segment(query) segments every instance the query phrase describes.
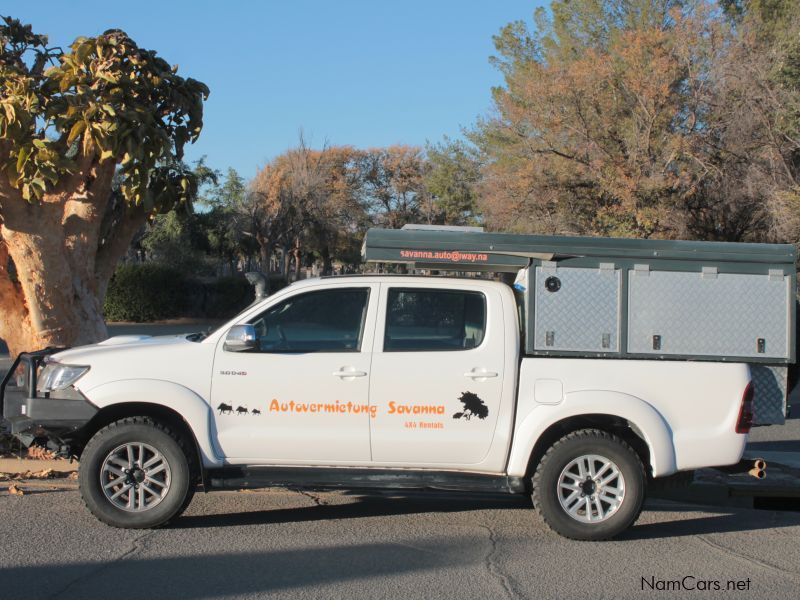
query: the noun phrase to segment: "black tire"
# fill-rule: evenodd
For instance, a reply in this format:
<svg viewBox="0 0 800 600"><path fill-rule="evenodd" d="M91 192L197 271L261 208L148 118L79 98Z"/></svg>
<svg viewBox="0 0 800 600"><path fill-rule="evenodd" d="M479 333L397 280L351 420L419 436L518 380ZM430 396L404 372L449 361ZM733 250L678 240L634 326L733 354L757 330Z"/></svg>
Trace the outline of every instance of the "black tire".
<svg viewBox="0 0 800 600"><path fill-rule="evenodd" d="M189 504L193 496L197 480L197 466L188 441L164 424L147 417L129 417L114 422L100 430L90 439L80 458L79 477L79 488L85 504L91 513L102 522L117 528L143 529L163 526L181 514ZM114 505L105 495L101 481L103 463L108 455L118 447L128 443L142 443L158 450L168 465L170 473L170 483L161 500L153 506L139 512L129 512Z"/></svg>
<svg viewBox="0 0 800 600"><path fill-rule="evenodd" d="M537 466L532 483L532 499L536 511L553 531L569 539L595 541L611 539L631 526L637 519L642 509L646 488L646 479L644 467L638 454L622 439L605 431L594 429L585 429L570 433L553 444L547 451ZM586 455L598 455L613 462L624 479L624 495L616 511L606 518L595 522L586 522L570 515L559 500L559 482L562 473L572 461Z"/></svg>

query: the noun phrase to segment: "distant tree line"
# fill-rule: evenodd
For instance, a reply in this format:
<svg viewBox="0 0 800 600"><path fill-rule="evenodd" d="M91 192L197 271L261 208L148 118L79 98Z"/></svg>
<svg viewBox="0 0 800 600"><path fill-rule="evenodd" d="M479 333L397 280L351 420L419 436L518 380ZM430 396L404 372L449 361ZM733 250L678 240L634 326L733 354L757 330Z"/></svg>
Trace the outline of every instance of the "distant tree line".
<svg viewBox="0 0 800 600"><path fill-rule="evenodd" d="M224 174L213 171L201 161L194 166L196 179L203 182L194 209L186 205L156 217L134 242L131 256L140 260L153 261L210 275L257 269L291 280L314 265L316 274L331 274L335 268L354 271L360 262L360 246L368 226L398 228L407 223L472 224L479 222L475 184L479 175L474 151L464 141L445 140L426 149L401 145L364 150L346 146L326 146L320 149L311 149L301 135L298 145L270 161L248 183L232 168Z"/></svg>
<svg viewBox="0 0 800 600"><path fill-rule="evenodd" d="M549 11L537 10L531 27L521 21L507 24L494 39L497 54L491 59L505 79L493 92L494 111L465 130L465 139L446 139L423 148L401 145L371 149L334 145L312 150L304 140L263 167L249 183L231 169L224 176L198 164L197 177L202 182L199 211L182 216L171 213L157 217L139 244L144 252L175 265L185 260L185 248L212 258L228 272L256 266L290 279L312 264L322 273L357 267L364 231L371 226L398 228L407 223L478 224L499 231L796 243L800 237L800 11L795 0L552 0Z"/></svg>
<svg viewBox="0 0 800 600"><path fill-rule="evenodd" d="M503 76L489 113L464 129L462 139L445 139L422 148L405 146L368 149L341 146L309 147L304 140L263 167L250 182L235 172L219 173L203 163L185 165L183 148L200 136L209 89L116 29L60 47L15 18L0 18L0 334L12 351L93 342L107 336L102 309L120 257L181 268L192 275L220 276L258 268L285 281L309 270L320 273L357 268L360 243L368 226L399 227L408 222L480 225L500 231L797 243L800 238L800 12L797 0L552 0L548 10L537 10L531 23L511 22L496 35L493 62ZM218 290L205 296L204 307L230 295Z"/></svg>

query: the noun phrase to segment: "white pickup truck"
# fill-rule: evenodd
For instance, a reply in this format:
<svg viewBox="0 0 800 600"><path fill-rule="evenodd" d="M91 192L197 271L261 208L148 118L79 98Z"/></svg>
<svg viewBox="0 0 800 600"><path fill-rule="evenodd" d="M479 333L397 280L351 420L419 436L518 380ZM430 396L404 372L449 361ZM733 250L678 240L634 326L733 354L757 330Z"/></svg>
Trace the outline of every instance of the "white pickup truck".
<svg viewBox="0 0 800 600"><path fill-rule="evenodd" d="M4 416L16 434L49 437L67 454L80 458L80 490L89 509L99 520L116 527L147 528L165 524L186 509L196 489L234 489L269 486L436 489L530 494L536 511L554 531L577 540L609 539L632 525L642 509L647 481L683 470L737 463L741 458L752 419L751 371L744 362L537 355L525 351L525 301L511 285L485 279L372 275L313 279L299 282L255 304L211 334L164 337L125 336L65 351L22 354L4 383ZM563 285L551 275L546 281L547 293L556 294ZM603 349L617 342L603 333ZM569 279L564 274L563 290L569 294Z"/></svg>

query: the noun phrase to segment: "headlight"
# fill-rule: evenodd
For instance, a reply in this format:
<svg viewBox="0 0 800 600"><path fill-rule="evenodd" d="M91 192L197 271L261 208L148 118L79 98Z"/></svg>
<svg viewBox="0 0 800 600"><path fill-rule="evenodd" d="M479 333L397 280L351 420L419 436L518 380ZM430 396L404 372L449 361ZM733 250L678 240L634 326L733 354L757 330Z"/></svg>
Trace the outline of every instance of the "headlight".
<svg viewBox="0 0 800 600"><path fill-rule="evenodd" d="M39 375L37 383L37 391L45 393L55 390L62 390L72 385L89 370L89 366L73 366L52 362L47 364Z"/></svg>

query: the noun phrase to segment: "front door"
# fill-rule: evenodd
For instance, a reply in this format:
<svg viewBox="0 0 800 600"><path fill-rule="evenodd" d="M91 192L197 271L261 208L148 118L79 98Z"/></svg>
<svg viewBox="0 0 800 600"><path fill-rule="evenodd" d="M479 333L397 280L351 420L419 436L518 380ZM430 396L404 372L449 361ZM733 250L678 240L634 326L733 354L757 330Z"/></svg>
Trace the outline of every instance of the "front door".
<svg viewBox="0 0 800 600"><path fill-rule="evenodd" d="M254 324L259 340L258 350L248 352L225 351L223 339L216 349L211 396L215 413L218 445L227 458L264 464L287 463L298 461L325 464L370 461L369 432L370 408L368 398L372 337L370 313L376 310L378 285L343 287L322 284L311 288L306 287L270 306L247 322Z"/></svg>
<svg viewBox="0 0 800 600"><path fill-rule="evenodd" d="M381 285L381 303L373 355L370 400L377 414L371 421L373 462L382 465L477 465L486 458L492 444L501 403L505 354L502 303L497 289L487 287L482 289L466 282L444 289L438 284L411 286Z"/></svg>

